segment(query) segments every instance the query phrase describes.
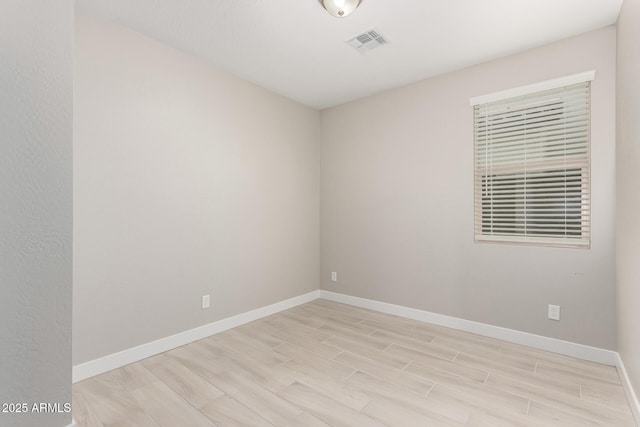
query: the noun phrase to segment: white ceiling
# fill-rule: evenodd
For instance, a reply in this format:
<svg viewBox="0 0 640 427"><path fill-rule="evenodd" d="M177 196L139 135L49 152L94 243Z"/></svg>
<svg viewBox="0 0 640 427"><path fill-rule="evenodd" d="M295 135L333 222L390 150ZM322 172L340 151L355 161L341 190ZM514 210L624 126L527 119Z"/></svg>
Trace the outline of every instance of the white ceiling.
<svg viewBox="0 0 640 427"><path fill-rule="evenodd" d="M238 76L309 106L322 109L436 75L518 52L615 23L623 0L362 0L361 6L348 18L334 18L325 11L318 0L77 0L81 10L125 26L206 60ZM344 41L372 28L379 30L391 43L362 55Z"/></svg>

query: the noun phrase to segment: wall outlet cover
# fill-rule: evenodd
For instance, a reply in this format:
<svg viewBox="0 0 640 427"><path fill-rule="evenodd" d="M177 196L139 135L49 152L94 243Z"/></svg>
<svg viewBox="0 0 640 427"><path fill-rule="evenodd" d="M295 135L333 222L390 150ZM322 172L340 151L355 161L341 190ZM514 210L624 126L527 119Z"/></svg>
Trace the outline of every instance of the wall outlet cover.
<svg viewBox="0 0 640 427"><path fill-rule="evenodd" d="M560 306L556 305L553 305L549 304L548 307L548 318L552 320L560 320Z"/></svg>
<svg viewBox="0 0 640 427"><path fill-rule="evenodd" d="M206 309L210 307L210 295L206 295L202 296L202 309Z"/></svg>

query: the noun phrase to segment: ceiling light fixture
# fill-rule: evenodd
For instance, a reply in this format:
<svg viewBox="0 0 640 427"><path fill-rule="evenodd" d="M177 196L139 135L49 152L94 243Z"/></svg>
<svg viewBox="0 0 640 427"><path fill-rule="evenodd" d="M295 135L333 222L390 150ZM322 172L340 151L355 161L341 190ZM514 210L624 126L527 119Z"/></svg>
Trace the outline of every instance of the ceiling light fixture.
<svg viewBox="0 0 640 427"><path fill-rule="evenodd" d="M347 16L351 14L360 4L361 0L321 0L323 6L329 13L335 17L342 18Z"/></svg>

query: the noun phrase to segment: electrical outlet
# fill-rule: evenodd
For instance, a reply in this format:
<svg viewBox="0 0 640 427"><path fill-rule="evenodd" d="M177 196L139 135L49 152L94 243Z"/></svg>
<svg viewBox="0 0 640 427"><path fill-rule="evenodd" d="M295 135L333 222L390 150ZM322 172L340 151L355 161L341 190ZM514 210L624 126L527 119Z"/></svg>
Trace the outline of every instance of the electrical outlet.
<svg viewBox="0 0 640 427"><path fill-rule="evenodd" d="M331 281L336 282L337 282L337 272L332 272L331 275Z"/></svg>
<svg viewBox="0 0 640 427"><path fill-rule="evenodd" d="M210 308L210 295L203 295L202 298L202 309L206 309Z"/></svg>
<svg viewBox="0 0 640 427"><path fill-rule="evenodd" d="M560 306L556 305L551 305L550 303L548 306L548 319L555 320L560 320Z"/></svg>

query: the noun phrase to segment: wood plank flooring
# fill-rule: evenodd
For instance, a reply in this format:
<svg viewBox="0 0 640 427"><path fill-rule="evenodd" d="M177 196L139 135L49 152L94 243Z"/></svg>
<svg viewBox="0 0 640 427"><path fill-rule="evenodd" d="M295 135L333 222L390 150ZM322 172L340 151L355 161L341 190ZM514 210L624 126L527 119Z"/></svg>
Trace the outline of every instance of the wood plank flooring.
<svg viewBox="0 0 640 427"><path fill-rule="evenodd" d="M463 332L323 300L312 302L86 380L73 385L73 416L80 427L144 426L185 427L236 426L402 426L636 426L615 368Z"/></svg>

